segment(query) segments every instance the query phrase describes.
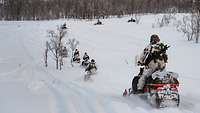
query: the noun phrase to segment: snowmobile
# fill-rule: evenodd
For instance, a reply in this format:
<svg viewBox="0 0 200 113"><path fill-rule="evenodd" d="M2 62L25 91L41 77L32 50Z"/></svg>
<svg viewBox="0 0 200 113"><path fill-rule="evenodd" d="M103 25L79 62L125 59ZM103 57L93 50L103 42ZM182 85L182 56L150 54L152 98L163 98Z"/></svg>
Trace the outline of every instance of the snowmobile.
<svg viewBox="0 0 200 113"><path fill-rule="evenodd" d="M136 20L132 18L129 20L127 21L129 22L136 22Z"/></svg>
<svg viewBox="0 0 200 113"><path fill-rule="evenodd" d="M86 59L82 61L81 66L86 67L87 67L90 62L89 63L89 59Z"/></svg>
<svg viewBox="0 0 200 113"><path fill-rule="evenodd" d="M102 22L98 19L96 23L93 25L102 25Z"/></svg>
<svg viewBox="0 0 200 113"><path fill-rule="evenodd" d="M89 64L85 70L86 73L84 77L85 80L89 80L93 74L94 75L96 73L97 69L96 65L92 64Z"/></svg>
<svg viewBox="0 0 200 113"><path fill-rule="evenodd" d="M61 49L61 53L62 57L68 57L68 52L66 47L65 47Z"/></svg>
<svg viewBox="0 0 200 113"><path fill-rule="evenodd" d="M73 62L80 63L80 59L78 54L76 54L73 58Z"/></svg>
<svg viewBox="0 0 200 113"><path fill-rule="evenodd" d="M179 106L180 102L180 98L178 90L179 82L177 78L178 78L178 74L174 72L166 71L155 71L151 76L147 78L142 92L138 93L137 86L138 81L140 77L140 74L134 77L132 81L132 88L129 88L128 92L126 89L125 92L124 91L123 96L134 94L135 95L141 95L146 96L151 105L157 107L157 108L172 107Z"/></svg>

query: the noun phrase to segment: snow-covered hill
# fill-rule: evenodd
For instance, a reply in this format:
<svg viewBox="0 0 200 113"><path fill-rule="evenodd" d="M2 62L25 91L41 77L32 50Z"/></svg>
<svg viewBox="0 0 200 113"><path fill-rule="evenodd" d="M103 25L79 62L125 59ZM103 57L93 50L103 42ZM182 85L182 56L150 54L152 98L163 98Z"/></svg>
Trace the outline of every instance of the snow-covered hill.
<svg viewBox="0 0 200 113"><path fill-rule="evenodd" d="M163 28L152 28L152 25L155 21L155 15L148 15L143 16L140 24L128 23L127 20L131 17L106 19L102 21L104 25L96 26L92 25L97 21L62 20L42 21L26 21L22 22L10 21L0 21L0 95L0 113L173 113L200 113L200 92L198 89L198 83L200 79L199 75L200 75L199 67L200 61L200 45L192 42L187 42L181 33L177 32L175 28L171 25ZM143 99L133 96L125 98L121 96L124 89L130 87L133 76L138 73L138 67L135 66L134 61L135 55L139 54L148 43L150 36L155 33L161 37L161 41L171 45L170 49L168 51L169 57L169 61L167 65L168 70L179 73L181 102L179 108L156 109L152 107ZM55 69L55 65L53 61L48 68L44 68L43 57L45 46L45 41L48 39L46 30L55 29L57 25L63 24L65 21L70 29L66 38L76 38L80 43L79 48L82 56L85 51L87 51L90 57L96 60L98 67L98 73L90 80L86 82L83 79L84 74L84 69L77 65L71 67L68 59L66 59L64 68L60 71Z"/></svg>

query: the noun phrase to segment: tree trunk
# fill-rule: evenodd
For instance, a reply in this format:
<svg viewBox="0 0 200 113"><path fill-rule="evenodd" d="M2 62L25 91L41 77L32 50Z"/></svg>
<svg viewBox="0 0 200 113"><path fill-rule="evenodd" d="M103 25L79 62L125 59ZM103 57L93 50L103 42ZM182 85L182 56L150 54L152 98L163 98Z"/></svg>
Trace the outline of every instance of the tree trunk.
<svg viewBox="0 0 200 113"><path fill-rule="evenodd" d="M62 57L61 55L59 62L60 70L62 69L62 64L63 66L62 62L63 64Z"/></svg>
<svg viewBox="0 0 200 113"><path fill-rule="evenodd" d="M197 44L199 41L199 35L200 33L199 28L198 28L197 28L196 41ZM198 27L199 27L200 27L199 24Z"/></svg>
<svg viewBox="0 0 200 113"><path fill-rule="evenodd" d="M48 53L48 49L46 49L45 52L45 67L49 66L48 65L47 58L48 58L47 53Z"/></svg>
<svg viewBox="0 0 200 113"><path fill-rule="evenodd" d="M197 15L197 29L196 27L197 31L197 33L196 36L197 34L196 39L196 43L200 42L199 41L200 28L200 12L198 12Z"/></svg>
<svg viewBox="0 0 200 113"><path fill-rule="evenodd" d="M58 58L56 58L56 69L58 69Z"/></svg>
<svg viewBox="0 0 200 113"><path fill-rule="evenodd" d="M72 53L71 64L72 68L73 66L73 51Z"/></svg>
<svg viewBox="0 0 200 113"><path fill-rule="evenodd" d="M58 61L59 63L58 59L59 61L58 57L59 59L58 54L58 49L56 49L56 69L58 69Z"/></svg>
<svg viewBox="0 0 200 113"><path fill-rule="evenodd" d="M196 39L196 43L200 42L199 41L199 35L197 35Z"/></svg>

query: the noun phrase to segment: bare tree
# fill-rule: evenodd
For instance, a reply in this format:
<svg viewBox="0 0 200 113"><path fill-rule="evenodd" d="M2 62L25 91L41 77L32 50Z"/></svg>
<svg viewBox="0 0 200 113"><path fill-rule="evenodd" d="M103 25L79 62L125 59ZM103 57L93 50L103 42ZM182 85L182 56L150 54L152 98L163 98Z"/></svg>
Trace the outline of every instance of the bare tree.
<svg viewBox="0 0 200 113"><path fill-rule="evenodd" d="M177 30L181 32L186 36L188 41L191 41L193 39L195 32L195 24L193 19L195 18L192 16L184 16L182 21L179 21L177 24Z"/></svg>
<svg viewBox="0 0 200 113"><path fill-rule="evenodd" d="M141 19L141 14L136 13L135 16L135 20L136 24L139 24Z"/></svg>
<svg viewBox="0 0 200 113"><path fill-rule="evenodd" d="M72 55L71 58L71 64L73 68L73 56L74 52L77 47L79 43L79 41L78 41L74 38L70 39L69 39L67 43L67 46L68 44L71 50Z"/></svg>
<svg viewBox="0 0 200 113"><path fill-rule="evenodd" d="M47 55L49 51L51 52L54 57L54 59L56 62L56 68L57 70L60 65L60 70L62 69L63 61L63 55L62 53L64 45L63 39L65 36L67 32L67 30L62 27L64 26L59 26L56 31L52 30L48 31L49 37L50 37L50 41L48 41L46 42L45 57L45 64L47 67L47 56L49 55Z"/></svg>
<svg viewBox="0 0 200 113"><path fill-rule="evenodd" d="M199 42L200 32L200 0L193 0L193 6L192 6L193 8L191 12L191 15L187 16L185 16L183 17L183 21L178 23L180 24L177 26L178 30L179 31L183 32L186 36L188 41L195 40L196 44L197 43Z"/></svg>

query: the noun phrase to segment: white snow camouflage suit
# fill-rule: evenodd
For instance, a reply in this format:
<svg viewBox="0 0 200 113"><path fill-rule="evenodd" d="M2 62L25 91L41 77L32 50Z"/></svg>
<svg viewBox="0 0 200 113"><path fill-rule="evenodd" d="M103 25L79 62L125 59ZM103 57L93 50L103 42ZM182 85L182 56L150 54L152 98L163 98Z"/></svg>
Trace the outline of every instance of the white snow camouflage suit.
<svg viewBox="0 0 200 113"><path fill-rule="evenodd" d="M142 65L145 66L143 74L141 75L139 80L138 81L138 85L137 83L138 90L142 90L145 84L146 78L153 74L155 71L160 69L161 70L165 69L166 63L167 61L162 58L162 54L158 55L161 57L159 58L148 58L153 54L160 51L160 47L159 46L163 43L159 43L159 42L155 44L150 44L145 48L143 52L140 56L138 63L138 65Z"/></svg>

